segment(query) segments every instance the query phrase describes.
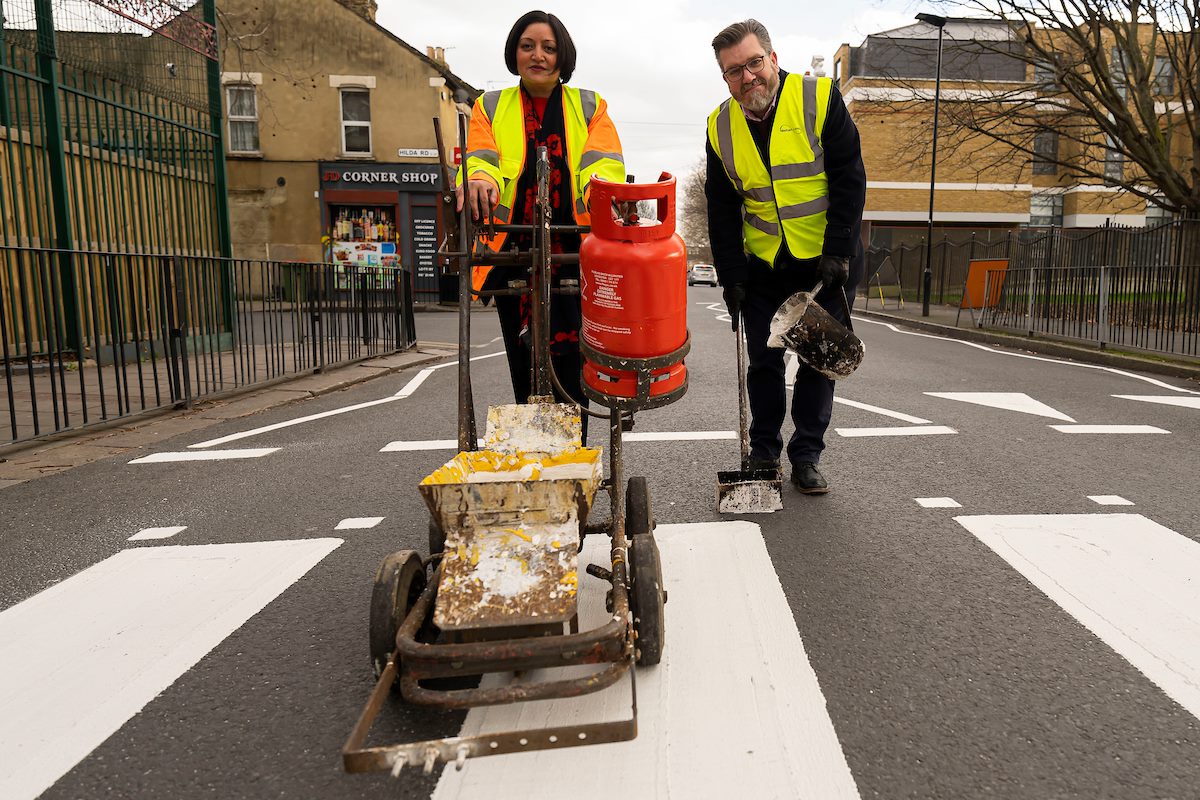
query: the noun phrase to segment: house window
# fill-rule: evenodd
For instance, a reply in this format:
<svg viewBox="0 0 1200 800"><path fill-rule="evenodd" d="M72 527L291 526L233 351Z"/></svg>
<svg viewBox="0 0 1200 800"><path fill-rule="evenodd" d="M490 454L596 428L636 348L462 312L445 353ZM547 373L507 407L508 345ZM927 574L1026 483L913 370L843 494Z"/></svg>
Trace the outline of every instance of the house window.
<svg viewBox="0 0 1200 800"><path fill-rule="evenodd" d="M1034 61L1034 82L1045 89L1049 91L1057 90L1059 87L1056 81L1056 74L1054 66L1051 62L1043 60Z"/></svg>
<svg viewBox="0 0 1200 800"><path fill-rule="evenodd" d="M371 135L370 95L366 88L345 88L340 91L341 98L342 142L343 154L368 154L372 152Z"/></svg>
<svg viewBox="0 0 1200 800"><path fill-rule="evenodd" d="M1030 218L1029 225L1035 227L1061 226L1063 221L1063 194L1056 194L1035 193L1030 195Z"/></svg>
<svg viewBox="0 0 1200 800"><path fill-rule="evenodd" d="M842 63L841 59L835 59L833 67L833 73L832 77L834 81L840 83L841 81L841 67Z"/></svg>
<svg viewBox="0 0 1200 800"><path fill-rule="evenodd" d="M243 152L256 153L260 151L256 90L253 85L227 85L226 90L229 138L229 151L235 153Z"/></svg>
<svg viewBox="0 0 1200 800"><path fill-rule="evenodd" d="M1156 57L1154 67L1154 90L1155 94L1163 96L1171 96L1174 94L1173 87L1173 78L1174 76L1173 67L1170 61L1167 57Z"/></svg>
<svg viewBox="0 0 1200 800"><path fill-rule="evenodd" d="M1149 227L1163 224L1171 221L1175 218L1172 212L1154 202L1149 201L1146 203L1145 216L1145 226Z"/></svg>
<svg viewBox="0 0 1200 800"><path fill-rule="evenodd" d="M1124 55L1121 49L1117 47L1111 48L1110 66L1110 70L1112 77L1112 84L1115 91L1122 99L1127 98L1128 81L1126 68L1124 62Z"/></svg>
<svg viewBox="0 0 1200 800"><path fill-rule="evenodd" d="M1105 177L1113 181L1120 181L1123 176L1123 154L1118 150L1113 147L1113 140L1106 136L1106 146L1104 168L1104 173Z"/></svg>
<svg viewBox="0 0 1200 800"><path fill-rule="evenodd" d="M1033 146L1034 153L1032 163L1033 173L1040 175L1053 175L1058 173L1058 133L1051 131L1042 131L1035 134Z"/></svg>

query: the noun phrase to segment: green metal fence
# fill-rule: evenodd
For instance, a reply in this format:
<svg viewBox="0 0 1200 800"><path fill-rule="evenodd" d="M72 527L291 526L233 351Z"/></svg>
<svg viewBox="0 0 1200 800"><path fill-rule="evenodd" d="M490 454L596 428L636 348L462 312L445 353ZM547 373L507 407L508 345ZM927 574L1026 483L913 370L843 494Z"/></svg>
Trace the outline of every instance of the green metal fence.
<svg viewBox="0 0 1200 800"><path fill-rule="evenodd" d="M60 342L62 349L84 357L95 349L86 335L91 291L81 285L71 251L230 257L230 243L213 0L2 0L0 39L0 246L55 249L54 287L23 285L11 268L0 273L0 295L42 296L51 289L58 301L51 315L37 313L29 320L7 319L9 331L31 326L27 342ZM217 276L216 303L231 327L232 288L230 275ZM6 304L9 312L24 304L15 302Z"/></svg>

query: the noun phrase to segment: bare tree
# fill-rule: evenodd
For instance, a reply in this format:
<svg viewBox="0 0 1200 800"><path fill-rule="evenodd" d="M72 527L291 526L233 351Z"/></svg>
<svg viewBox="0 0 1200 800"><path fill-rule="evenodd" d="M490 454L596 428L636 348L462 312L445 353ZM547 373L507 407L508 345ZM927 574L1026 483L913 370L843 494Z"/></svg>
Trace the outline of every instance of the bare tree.
<svg viewBox="0 0 1200 800"><path fill-rule="evenodd" d="M984 54L1002 54L1028 66L1026 81L1002 84L983 97L955 91L944 72L941 119L947 140L962 149L959 154L981 172L1012 163L1014 156L1045 174L1058 174L1062 180L1113 186L1174 212L1200 216L1200 31L1200 5L1193 0L958 0L943 5L946 9L1008 22L1009 41L979 40L954 44ZM932 93L925 87L916 98L926 102Z"/></svg>
<svg viewBox="0 0 1200 800"><path fill-rule="evenodd" d="M677 185L680 224L679 231L690 251L697 252L707 252L710 244L707 223L707 201L704 190L707 162L705 157L701 157Z"/></svg>

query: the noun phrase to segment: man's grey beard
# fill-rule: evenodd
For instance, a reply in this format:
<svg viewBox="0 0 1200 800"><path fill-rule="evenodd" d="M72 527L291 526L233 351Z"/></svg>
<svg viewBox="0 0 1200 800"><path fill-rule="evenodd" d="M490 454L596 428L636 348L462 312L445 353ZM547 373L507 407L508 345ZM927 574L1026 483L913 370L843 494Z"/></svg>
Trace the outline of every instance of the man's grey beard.
<svg viewBox="0 0 1200 800"><path fill-rule="evenodd" d="M771 79L764 79L762 85L766 91L758 94L750 94L744 95L741 101L741 105L756 115L760 115L766 111L770 106L774 98L775 92L778 87L778 81Z"/></svg>

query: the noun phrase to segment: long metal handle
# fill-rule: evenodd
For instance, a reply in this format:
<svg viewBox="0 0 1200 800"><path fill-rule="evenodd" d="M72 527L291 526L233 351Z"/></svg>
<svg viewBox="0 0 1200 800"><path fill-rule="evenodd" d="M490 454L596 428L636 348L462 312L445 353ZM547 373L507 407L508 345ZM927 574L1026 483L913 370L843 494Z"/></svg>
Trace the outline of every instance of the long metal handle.
<svg viewBox="0 0 1200 800"><path fill-rule="evenodd" d="M743 470L748 469L750 451L748 425L748 407L746 377L746 364L747 360L744 337L744 318L739 310L737 314L737 328L735 332L737 343L738 396L739 418L739 435L742 466Z"/></svg>

